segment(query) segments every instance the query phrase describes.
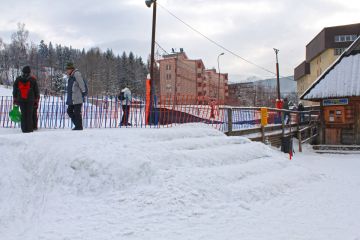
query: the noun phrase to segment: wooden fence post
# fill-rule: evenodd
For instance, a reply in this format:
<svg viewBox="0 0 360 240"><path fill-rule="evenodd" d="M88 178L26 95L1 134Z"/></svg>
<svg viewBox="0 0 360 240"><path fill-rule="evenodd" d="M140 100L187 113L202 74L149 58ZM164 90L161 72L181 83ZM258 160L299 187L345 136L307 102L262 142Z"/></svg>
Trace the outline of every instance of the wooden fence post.
<svg viewBox="0 0 360 240"><path fill-rule="evenodd" d="M263 126L261 126L261 133L262 141L265 145L266 140L265 142L266 139L265 138L265 127Z"/></svg>
<svg viewBox="0 0 360 240"><path fill-rule="evenodd" d="M285 114L283 110L279 110L281 111L281 115L282 129L282 138L284 138L285 132L285 121L284 123L285 119Z"/></svg>
<svg viewBox="0 0 360 240"><path fill-rule="evenodd" d="M299 152L302 152L302 140L300 128L301 120L301 113L297 112L297 128L298 136L299 148Z"/></svg>
<svg viewBox="0 0 360 240"><path fill-rule="evenodd" d="M302 152L302 141L301 132L299 128L298 132L298 136L299 148L299 152Z"/></svg>
<svg viewBox="0 0 360 240"><path fill-rule="evenodd" d="M233 126L232 125L232 108L227 108L228 122L228 133L229 135L232 131Z"/></svg>

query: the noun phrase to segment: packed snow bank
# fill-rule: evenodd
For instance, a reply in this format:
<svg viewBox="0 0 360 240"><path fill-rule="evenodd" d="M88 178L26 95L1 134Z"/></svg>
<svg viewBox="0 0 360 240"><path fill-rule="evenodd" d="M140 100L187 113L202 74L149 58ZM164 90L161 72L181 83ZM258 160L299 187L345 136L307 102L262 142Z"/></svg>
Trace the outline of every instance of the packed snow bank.
<svg viewBox="0 0 360 240"><path fill-rule="evenodd" d="M292 212L283 212L281 208L288 205L288 197L312 185L318 186L328 178L322 174L288 160L287 156L260 143L256 143L240 137L227 137L222 133L202 125L186 125L181 127L162 129L96 129L77 132L66 130L41 130L32 134L21 134L18 129L0 129L0 231L2 238L9 240L14 239L170 239L319 239L312 236L326 236L315 232L306 232L306 228L312 230L312 222L303 229L289 228L292 222L285 222L290 217L300 217L306 222L305 216L291 216Z"/></svg>

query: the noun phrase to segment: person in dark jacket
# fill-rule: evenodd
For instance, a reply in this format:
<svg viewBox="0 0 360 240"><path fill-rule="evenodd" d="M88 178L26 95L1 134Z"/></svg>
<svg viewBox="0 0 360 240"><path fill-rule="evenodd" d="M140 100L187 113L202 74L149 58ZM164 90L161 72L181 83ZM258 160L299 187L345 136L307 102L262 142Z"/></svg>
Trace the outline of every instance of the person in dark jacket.
<svg viewBox="0 0 360 240"><path fill-rule="evenodd" d="M289 101L287 97L285 97L283 103L283 110L289 110ZM290 121L290 114L289 112L285 112L284 115L284 121L287 125Z"/></svg>
<svg viewBox="0 0 360 240"><path fill-rule="evenodd" d="M120 101L122 108L123 112L122 119L120 123L120 126L131 126L131 122L130 124L128 121L130 118L130 106L132 101L132 97L130 89L127 87L126 87L122 89L118 98Z"/></svg>
<svg viewBox="0 0 360 240"><path fill-rule="evenodd" d="M25 66L22 70L22 75L18 77L15 81L13 87L13 101L14 105L19 105L22 114L21 117L21 126L22 132L26 133L33 132L34 127L33 122L34 107L35 103L40 97L39 89L37 83L35 79L31 74L31 70L29 66Z"/></svg>
<svg viewBox="0 0 360 240"><path fill-rule="evenodd" d="M80 72L74 67L73 63L67 63L66 71L68 76L67 93L67 97L66 104L68 105L67 112L72 121L75 126L72 130L83 130L82 115L81 111L84 98L86 92L85 83Z"/></svg>
<svg viewBox="0 0 360 240"><path fill-rule="evenodd" d="M298 103L298 108L296 109L300 112L305 111L305 109L302 102L301 101ZM300 122L301 124L304 120L304 113L300 113Z"/></svg>

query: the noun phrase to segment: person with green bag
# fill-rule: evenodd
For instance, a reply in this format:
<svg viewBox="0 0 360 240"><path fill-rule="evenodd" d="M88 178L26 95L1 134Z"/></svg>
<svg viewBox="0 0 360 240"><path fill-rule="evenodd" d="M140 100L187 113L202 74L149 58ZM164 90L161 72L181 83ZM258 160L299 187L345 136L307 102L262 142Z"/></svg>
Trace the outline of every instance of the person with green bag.
<svg viewBox="0 0 360 240"><path fill-rule="evenodd" d="M25 66L22 70L22 75L18 77L15 81L13 87L13 101L14 105L20 106L21 114L21 128L23 133L28 133L33 132L34 128L33 123L33 111L36 100L40 98L39 88L36 80L31 74L31 70L29 66Z"/></svg>
<svg viewBox="0 0 360 240"><path fill-rule="evenodd" d="M12 110L9 112L9 116L11 120L12 121L16 123L19 123L21 120L21 113L19 109L19 106L15 105L14 105Z"/></svg>

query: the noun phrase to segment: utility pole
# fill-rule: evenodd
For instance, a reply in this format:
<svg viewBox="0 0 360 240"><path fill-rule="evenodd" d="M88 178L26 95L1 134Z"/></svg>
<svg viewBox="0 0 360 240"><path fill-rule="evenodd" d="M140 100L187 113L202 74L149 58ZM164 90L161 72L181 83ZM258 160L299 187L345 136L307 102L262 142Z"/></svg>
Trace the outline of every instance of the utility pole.
<svg viewBox="0 0 360 240"><path fill-rule="evenodd" d="M154 58L155 46L155 42L156 22L156 9L157 3L156 5L156 0L146 0L145 3L149 9L153 4L153 12L152 27L152 31L151 50L151 54L150 73L151 84L150 91L150 109L152 108L154 104L155 88L155 79L154 68L155 62ZM152 114L150 114L150 121L151 123L154 119L152 116L154 115Z"/></svg>
<svg viewBox="0 0 360 240"><path fill-rule="evenodd" d="M274 49L276 56L276 65L277 83L277 97L278 101L281 105L281 109L282 108L282 104L280 92L280 88L279 73L278 55L279 50L274 48ZM284 112L281 112L282 131L282 139L284 138L285 130L284 116ZM278 108L280 107L278 106L277 106ZM283 141L282 144L283 146Z"/></svg>
<svg viewBox="0 0 360 240"><path fill-rule="evenodd" d="M279 50L274 48L274 49L276 56L276 66L277 82L277 99L280 100L281 98L280 91L280 87L279 72L278 54Z"/></svg>
<svg viewBox="0 0 360 240"><path fill-rule="evenodd" d="M177 83L178 85L177 80L177 76L178 72L177 74L178 68L178 54L176 51L175 55L176 53L175 64L175 70L174 68L175 74L175 83L174 90L175 94L174 101L174 107L177 103Z"/></svg>
<svg viewBox="0 0 360 240"><path fill-rule="evenodd" d="M217 58L218 68L218 89L217 93L218 103L219 105L220 97L220 76L221 78L220 67L219 60L220 56L224 55L224 53L220 53Z"/></svg>

